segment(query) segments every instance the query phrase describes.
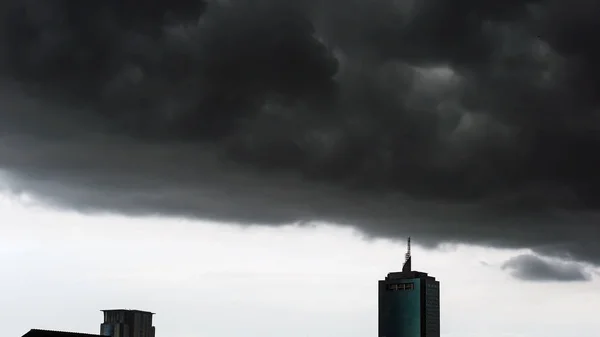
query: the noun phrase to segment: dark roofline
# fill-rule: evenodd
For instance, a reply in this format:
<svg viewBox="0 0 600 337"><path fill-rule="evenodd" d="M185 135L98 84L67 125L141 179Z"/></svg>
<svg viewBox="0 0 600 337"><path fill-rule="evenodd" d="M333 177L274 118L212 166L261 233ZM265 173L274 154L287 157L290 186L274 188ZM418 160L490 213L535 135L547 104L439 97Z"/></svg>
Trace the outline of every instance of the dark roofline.
<svg viewBox="0 0 600 337"><path fill-rule="evenodd" d="M78 336L103 337L102 335L85 333L73 332L61 331L55 330L35 329L31 329L24 335L22 336L25 336L31 333L37 333L35 332L44 333L48 333L63 334L67 335Z"/></svg>
<svg viewBox="0 0 600 337"><path fill-rule="evenodd" d="M135 312L149 314L155 315L155 313L148 311L139 310L133 309L104 309L106 310L101 310L101 312L113 312L120 311L131 312Z"/></svg>
<svg viewBox="0 0 600 337"><path fill-rule="evenodd" d="M430 279L435 280L435 277L428 274L428 273L416 271L412 271L408 272L390 272L385 278L386 282L388 280L397 279L418 278L426 278Z"/></svg>

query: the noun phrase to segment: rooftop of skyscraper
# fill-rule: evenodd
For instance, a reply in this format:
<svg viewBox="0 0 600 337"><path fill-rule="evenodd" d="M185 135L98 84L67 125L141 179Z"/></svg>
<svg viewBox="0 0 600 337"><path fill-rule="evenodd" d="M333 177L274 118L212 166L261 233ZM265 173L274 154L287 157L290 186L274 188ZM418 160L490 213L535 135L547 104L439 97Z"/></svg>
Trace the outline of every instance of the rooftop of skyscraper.
<svg viewBox="0 0 600 337"><path fill-rule="evenodd" d="M71 332L61 331L46 330L36 329L32 329L21 337L100 337L101 335L92 334L84 333Z"/></svg>
<svg viewBox="0 0 600 337"><path fill-rule="evenodd" d="M122 311L127 312L135 312L139 313L150 314L154 315L155 313L148 311L133 309L105 309L100 311L105 312L118 312Z"/></svg>

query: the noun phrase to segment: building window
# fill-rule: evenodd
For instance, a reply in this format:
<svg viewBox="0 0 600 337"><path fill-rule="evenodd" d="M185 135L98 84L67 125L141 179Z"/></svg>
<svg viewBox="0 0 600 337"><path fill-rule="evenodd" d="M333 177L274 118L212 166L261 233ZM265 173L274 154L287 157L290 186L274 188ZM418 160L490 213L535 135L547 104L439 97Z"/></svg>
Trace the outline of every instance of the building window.
<svg viewBox="0 0 600 337"><path fill-rule="evenodd" d="M414 283L399 283L395 284L388 284L386 287L387 290L390 291L411 290L414 290Z"/></svg>

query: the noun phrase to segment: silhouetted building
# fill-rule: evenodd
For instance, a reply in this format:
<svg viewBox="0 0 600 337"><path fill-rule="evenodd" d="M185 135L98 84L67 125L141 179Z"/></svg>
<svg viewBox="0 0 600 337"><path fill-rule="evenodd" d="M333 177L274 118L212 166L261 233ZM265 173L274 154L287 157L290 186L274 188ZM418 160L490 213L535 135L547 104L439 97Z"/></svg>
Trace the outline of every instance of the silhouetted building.
<svg viewBox="0 0 600 337"><path fill-rule="evenodd" d="M103 310L104 316L104 323L101 324L101 330L100 334L103 336L120 337L155 337L155 328L152 324L152 318L155 313L137 310L115 309L117 310Z"/></svg>
<svg viewBox="0 0 600 337"><path fill-rule="evenodd" d="M52 331L46 330L32 329L24 335L22 336L25 337L102 337L99 335L80 333L69 332L57 331Z"/></svg>
<svg viewBox="0 0 600 337"><path fill-rule="evenodd" d="M440 291L439 282L433 277L424 272L412 271L410 248L410 237L408 243L408 249L402 271L389 273L385 279L379 281L379 314L378 337L440 337L440 306L439 297Z"/></svg>

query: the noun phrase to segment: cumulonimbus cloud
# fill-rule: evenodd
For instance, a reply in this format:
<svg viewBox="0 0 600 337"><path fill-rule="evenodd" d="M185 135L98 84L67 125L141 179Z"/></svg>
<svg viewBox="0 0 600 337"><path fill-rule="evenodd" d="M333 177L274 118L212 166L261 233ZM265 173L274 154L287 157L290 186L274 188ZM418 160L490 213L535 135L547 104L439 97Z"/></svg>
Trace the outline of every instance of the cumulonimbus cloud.
<svg viewBox="0 0 600 337"><path fill-rule="evenodd" d="M322 220L355 226L369 235L391 237L413 234L427 244L461 242L508 247L528 247L542 254L564 256L599 263L598 210L600 127L597 49L592 47L597 26L594 15L600 7L587 2L529 1L492 2L431 0L411 1L306 1L299 4L276 0L160 1L141 7L132 1L104 1L91 4L79 1L55 0L46 2L4 1L0 29L0 166L11 175L9 188L31 192L63 207L140 214L199 217L250 224L270 224Z"/></svg>

